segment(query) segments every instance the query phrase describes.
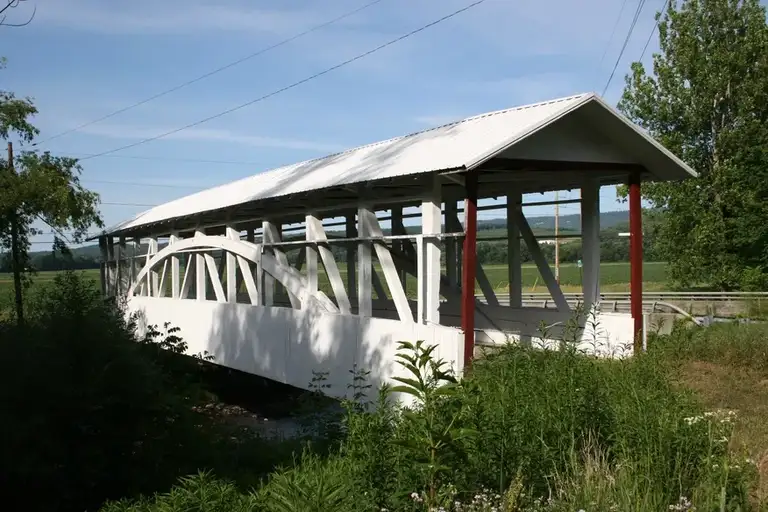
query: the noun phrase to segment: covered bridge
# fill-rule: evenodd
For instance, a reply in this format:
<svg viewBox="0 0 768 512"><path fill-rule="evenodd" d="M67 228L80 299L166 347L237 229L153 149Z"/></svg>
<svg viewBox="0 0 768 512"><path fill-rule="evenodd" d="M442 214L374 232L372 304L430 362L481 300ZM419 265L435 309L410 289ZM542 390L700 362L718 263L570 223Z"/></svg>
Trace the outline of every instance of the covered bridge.
<svg viewBox="0 0 768 512"><path fill-rule="evenodd" d="M368 369L374 387L398 371L394 356L398 340L421 340L438 345L438 356L452 362L458 372L471 360L475 344L541 338L541 322L550 327L547 338L555 338L570 319L583 328L578 337L591 350L614 353L632 350L633 341L643 341L640 192L641 181L680 180L696 174L685 164L594 94L585 94L483 114L454 123L262 173L160 205L106 230L99 238L103 256L102 279L105 294L127 296L127 308L140 316L143 325L169 323L180 328L191 354L207 350L220 364L300 387L309 385L313 370L329 372L330 394L345 395L352 367ZM580 189L584 311L592 311L591 321L566 300L524 214L523 207L553 202L522 203L523 194ZM630 184L632 315L600 312L599 190L602 185ZM507 220L505 241L508 245L508 303L501 303L476 254L478 200L501 199ZM520 242L526 243L556 307L523 307ZM134 257L130 247L148 247L147 253Z"/></svg>

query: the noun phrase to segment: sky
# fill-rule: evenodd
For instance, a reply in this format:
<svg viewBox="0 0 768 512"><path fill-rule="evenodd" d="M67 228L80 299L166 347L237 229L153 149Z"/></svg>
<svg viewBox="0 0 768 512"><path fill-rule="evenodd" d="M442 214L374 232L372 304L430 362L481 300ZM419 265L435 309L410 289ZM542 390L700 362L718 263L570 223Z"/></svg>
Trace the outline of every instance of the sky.
<svg viewBox="0 0 768 512"><path fill-rule="evenodd" d="M631 24L637 0L487 0L465 12L355 62L245 108L157 140L105 156L83 160L82 184L101 195L101 211L107 226L132 217L147 208L200 190L281 166L427 128L480 113L585 92L602 93ZM165 96L53 139L47 139L131 105L359 8L371 0L109 0L28 0L7 11L7 23L24 22L36 8L33 22L22 28L0 27L0 54L8 59L6 70L0 70L0 89L32 98L40 113L32 121L40 129L39 148L60 155L83 157L121 147L193 123L306 78L470 4L473 0L383 0L350 16ZM605 97L613 105L619 99L630 63L638 59L654 25L654 15L665 1L647 0ZM601 190L602 210L624 209L611 187ZM527 209L528 216L553 214L553 206ZM643 59L647 63L658 46L655 34ZM562 205L561 214L578 213L578 205ZM35 237L39 251L53 235ZM493 212L481 212L481 219L502 216Z"/></svg>

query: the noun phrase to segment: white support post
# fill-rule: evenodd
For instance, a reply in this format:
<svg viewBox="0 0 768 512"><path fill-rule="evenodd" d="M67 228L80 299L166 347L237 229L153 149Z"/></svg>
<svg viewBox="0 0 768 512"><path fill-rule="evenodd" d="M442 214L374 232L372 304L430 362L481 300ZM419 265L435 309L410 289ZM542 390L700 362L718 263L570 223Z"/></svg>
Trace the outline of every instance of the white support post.
<svg viewBox="0 0 768 512"><path fill-rule="evenodd" d="M274 303L275 279L267 273L262 272L262 280L258 281L264 292L264 300L263 304L271 307ZM281 240L280 225L267 221L263 221L263 242L272 243L279 243ZM269 250L273 255L278 264L290 269L290 266L287 257L283 251L276 247ZM286 290L290 301L293 308L298 309L301 307L301 302L291 291ZM259 264L259 269L263 266Z"/></svg>
<svg viewBox="0 0 768 512"><path fill-rule="evenodd" d="M518 213L522 211L522 195L518 192L512 192L507 195L507 225L508 247L509 306L513 308L522 308L522 269L521 252L520 231L517 223Z"/></svg>
<svg viewBox="0 0 768 512"><path fill-rule="evenodd" d="M306 223L307 234L311 233L312 240L319 242L317 249L321 258L332 289L338 305L340 313L349 315L351 312L351 306L344 283L332 252L330 248L322 242L327 242L327 235L322 224L321 220L314 216L308 215ZM308 275L310 268L309 259L307 260L308 266ZM317 272L317 262L315 262L315 269Z"/></svg>
<svg viewBox="0 0 768 512"><path fill-rule="evenodd" d="M196 254L188 253L186 260L184 276L183 277L180 295L180 299L191 299L190 292L192 285L193 275L196 275Z"/></svg>
<svg viewBox="0 0 768 512"><path fill-rule="evenodd" d="M136 280L137 271L136 268L136 256L137 248L134 240L130 242L131 251L130 249L130 255L127 254L127 262L129 277L129 287L133 287Z"/></svg>
<svg viewBox="0 0 768 512"><path fill-rule="evenodd" d="M108 263L107 267L108 283L108 296L115 296L117 291L116 282L117 284L117 263L115 260L114 241L114 237L108 237L107 242L107 255Z"/></svg>
<svg viewBox="0 0 768 512"><path fill-rule="evenodd" d="M100 270L101 284L102 295L106 297L108 294L108 258L107 241L106 237L99 237L99 246L101 258Z"/></svg>
<svg viewBox="0 0 768 512"><path fill-rule="evenodd" d="M159 273L153 269L147 273L146 283L147 291L147 296L154 297L159 296ZM145 258L145 265L149 263L153 255L157 253L158 249L157 237L153 237L148 240L146 257Z"/></svg>
<svg viewBox="0 0 768 512"><path fill-rule="evenodd" d="M355 245L352 243L345 244L346 250L347 287L350 295L355 294L357 289L355 268ZM355 238L357 235L355 213L346 214L346 238Z"/></svg>
<svg viewBox="0 0 768 512"><path fill-rule="evenodd" d="M317 247L313 244L308 244L305 249L305 258L307 269L307 287L310 294L315 294L318 290L318 254ZM322 230L322 223L314 215L310 214L305 217L305 234L307 242L313 242L315 239L317 223L320 223L320 230Z"/></svg>
<svg viewBox="0 0 768 512"><path fill-rule="evenodd" d="M401 321L413 322L413 315L409 305L403 284L400 280L398 271L389 248L385 245L380 243L375 243L374 247L391 295ZM383 231L380 226L378 220L372 212L366 211L365 215L361 218L365 228L365 232L372 237L383 237ZM377 273L373 271L373 282L379 296L385 295L383 288L380 283L377 285ZM381 286L381 290L377 289Z"/></svg>
<svg viewBox="0 0 768 512"><path fill-rule="evenodd" d="M424 317L419 319L426 323L439 324L440 278L441 274L440 259L440 238L433 235L440 235L442 228L441 189L439 177L435 175L432 180L421 205L422 237L424 263L419 269L425 271L419 273L418 280L423 283L421 288L423 293L419 295L419 301L424 301L423 312Z"/></svg>
<svg viewBox="0 0 768 512"><path fill-rule="evenodd" d="M236 283L242 282L245 286L252 305L259 306L261 303L260 295L254 277L254 271L252 271L248 260L240 256L236 256L236 261L241 273L237 276ZM246 242L254 243L254 230L249 227L246 231ZM228 231L227 236L236 240L240 240L239 234L236 230ZM258 268L262 265L258 261L255 266Z"/></svg>
<svg viewBox="0 0 768 512"><path fill-rule="evenodd" d="M600 301L599 275L600 271L600 199L599 195L600 187L599 182L592 177L584 183L581 190L581 218L583 265L583 281L584 311L588 314L593 304Z"/></svg>
<svg viewBox="0 0 768 512"><path fill-rule="evenodd" d="M134 246L134 257L132 261L135 268L134 273L137 277L143 267L145 259L143 261L142 258L143 254L141 254L142 248L141 238L133 238ZM139 296L145 296L146 291L146 297L150 295L147 289L147 281L145 278L139 285Z"/></svg>
<svg viewBox="0 0 768 512"><path fill-rule="evenodd" d="M403 210L402 206L393 206L391 212L391 233L394 235L407 234L404 232L400 232L403 225ZM405 244L403 240L393 240L393 248L397 251L402 253L404 250ZM403 289L406 287L406 273L402 269L397 272Z"/></svg>
<svg viewBox="0 0 768 512"><path fill-rule="evenodd" d="M423 235L417 235L415 242L416 248L416 269L417 291L417 323L421 324L425 323L426 298L426 281L425 277L426 273L426 254Z"/></svg>
<svg viewBox="0 0 768 512"><path fill-rule="evenodd" d="M171 297L174 299L180 299L180 285L179 281L180 275L180 263L178 255L175 254L171 256ZM172 245L176 243L180 240L178 232L174 231L170 233L169 241L169 245Z"/></svg>
<svg viewBox="0 0 768 512"><path fill-rule="evenodd" d="M227 251L226 256L226 282L227 286L226 297L226 301L233 304L237 302L237 256ZM226 226L226 237L233 240L239 240L239 233L233 226Z"/></svg>
<svg viewBox="0 0 768 512"><path fill-rule="evenodd" d="M126 244L126 240L124 236L120 236L119 239L116 254L117 266L118 294L121 295L128 291L130 284L128 281L129 275L127 266L128 260L126 259L127 253Z"/></svg>
<svg viewBox="0 0 768 512"><path fill-rule="evenodd" d="M157 288L156 297L165 297L166 290L165 281L167 273L168 261L169 260L165 259L159 279L159 285Z"/></svg>
<svg viewBox="0 0 768 512"><path fill-rule="evenodd" d="M371 242L367 241L360 241L358 244L358 273L357 277L358 281L358 315L362 317L372 317L372 257ZM358 210L358 237L362 238L370 236L366 228L365 217L369 214L374 214L365 206L361 205Z"/></svg>
<svg viewBox="0 0 768 512"><path fill-rule="evenodd" d="M563 312L571 312L570 308L554 275L540 248L539 244L522 211L517 214L518 226L523 239L528 247L532 257L538 268L539 272L547 287L557 307L558 311Z"/></svg>
<svg viewBox="0 0 768 512"><path fill-rule="evenodd" d="M260 272L258 284L263 293L262 304L266 306L272 306L274 302L274 278L263 271L261 265L259 266ZM276 242L272 236L277 234L277 229L271 222L264 220L262 226L262 240L264 244L271 242ZM274 249L264 246L263 253L271 254L275 254Z"/></svg>
<svg viewBox="0 0 768 512"><path fill-rule="evenodd" d="M457 268L458 266L456 238L453 237L445 239L446 262L446 276L449 282L452 287L459 287L458 275ZM457 216L457 202L454 200L446 200L445 207L446 231L451 232L456 232L461 231L461 226L457 230L453 225L452 219Z"/></svg>
<svg viewBox="0 0 768 512"><path fill-rule="evenodd" d="M206 264L203 253L195 253L195 263L196 277L195 281L196 287L196 299L199 301L203 301L207 300ZM195 237L203 237L206 233L199 229L195 231Z"/></svg>

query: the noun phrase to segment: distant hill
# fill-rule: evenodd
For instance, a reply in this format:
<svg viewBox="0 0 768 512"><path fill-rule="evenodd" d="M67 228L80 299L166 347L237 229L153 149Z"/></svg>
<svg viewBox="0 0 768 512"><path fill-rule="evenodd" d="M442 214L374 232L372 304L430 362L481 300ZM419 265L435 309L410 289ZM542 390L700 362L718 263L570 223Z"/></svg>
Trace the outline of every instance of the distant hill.
<svg viewBox="0 0 768 512"><path fill-rule="evenodd" d="M609 229L629 222L629 216L628 211L611 211L609 212L601 212L600 221L600 229ZM537 216L528 218L529 223L534 231L553 231L555 226L555 216ZM576 214L561 215L559 219L559 229L566 231L580 232L580 215ZM498 219L492 219L482 220L478 222L479 229L496 229L506 227L506 219L500 218Z"/></svg>
<svg viewBox="0 0 768 512"><path fill-rule="evenodd" d="M600 225L601 229L609 229L629 222L628 211L601 212ZM527 218L534 232L547 233L554 231L555 220L554 216L539 216ZM576 214L560 216L560 230L580 232L580 216ZM72 249L73 255L77 257L96 259L100 259L100 250L97 244L94 244ZM478 225L480 230L500 229L506 226L506 219L500 218L496 219L479 220ZM33 252L29 254L33 259L50 253L50 250Z"/></svg>

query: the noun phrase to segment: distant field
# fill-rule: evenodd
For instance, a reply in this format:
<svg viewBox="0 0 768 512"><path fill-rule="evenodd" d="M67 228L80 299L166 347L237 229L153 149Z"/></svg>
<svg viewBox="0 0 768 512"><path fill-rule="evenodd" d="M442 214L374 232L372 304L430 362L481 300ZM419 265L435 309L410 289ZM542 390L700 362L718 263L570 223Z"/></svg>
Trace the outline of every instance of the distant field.
<svg viewBox="0 0 768 512"><path fill-rule="evenodd" d="M629 290L630 267L628 263L605 263L601 265L601 289L605 292L620 292ZM666 289L666 263L660 262L651 262L644 264L644 289L651 291L662 291ZM560 279L563 290L567 292L575 292L580 291L581 278L581 270L574 264L563 264L560 268ZM523 284L525 292L546 292L546 288L535 265L527 264L523 266ZM483 267L489 280L495 289L504 290L508 285L507 269L505 265L487 265ZM0 274L0 307L12 304L13 283L11 274ZM33 289L51 282L58 272L41 272L33 277ZM408 295L414 298L416 291L416 280L409 276L406 285ZM330 285L323 271L320 276L320 286L322 290L330 292ZM86 276L95 280L99 280L99 270L80 271ZM346 274L346 269L343 263L340 267L341 274Z"/></svg>

